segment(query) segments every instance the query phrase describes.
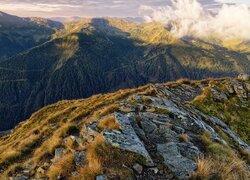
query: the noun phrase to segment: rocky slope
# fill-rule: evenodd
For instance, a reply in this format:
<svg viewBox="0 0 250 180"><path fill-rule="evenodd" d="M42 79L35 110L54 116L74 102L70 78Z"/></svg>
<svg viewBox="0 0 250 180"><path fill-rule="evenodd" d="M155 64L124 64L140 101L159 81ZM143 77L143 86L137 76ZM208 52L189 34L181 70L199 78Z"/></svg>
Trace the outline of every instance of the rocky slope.
<svg viewBox="0 0 250 180"><path fill-rule="evenodd" d="M117 90L123 88L131 88L150 83L160 83L178 79L184 77L192 79L200 79L209 77L234 76L240 73L250 73L249 54L235 51L213 44L202 41L193 41L189 39L176 39L162 24L154 23L135 23L117 19L86 19L65 24L65 28L57 33L52 40L15 56L5 61L0 63L0 119L1 125L0 130L6 130L12 128L19 122L29 117L32 113L45 106L60 100L85 98L98 93L105 93Z"/></svg>
<svg viewBox="0 0 250 180"><path fill-rule="evenodd" d="M15 179L98 179L217 179L250 179L250 153L249 138L237 131L232 131L231 127L241 126L239 121L234 116L246 121L244 132L249 135L250 89L250 81L249 76L245 75L235 79L210 79L199 81L182 80L165 84L150 84L136 89L122 90L111 94L97 95L87 99L70 101L62 101L46 107L34 114L31 118L17 126L12 132L0 138L0 166L2 178L11 177ZM233 109L237 106L236 112L231 114L222 108L219 103L224 104L226 109L231 104ZM230 103L233 99L236 103Z"/></svg>

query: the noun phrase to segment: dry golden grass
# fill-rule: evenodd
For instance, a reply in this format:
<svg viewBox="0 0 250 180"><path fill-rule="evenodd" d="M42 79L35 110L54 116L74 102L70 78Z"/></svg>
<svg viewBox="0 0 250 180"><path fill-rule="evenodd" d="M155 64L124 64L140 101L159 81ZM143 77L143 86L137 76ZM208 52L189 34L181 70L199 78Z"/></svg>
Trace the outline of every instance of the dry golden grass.
<svg viewBox="0 0 250 180"><path fill-rule="evenodd" d="M179 85L175 82L169 82L164 85L170 88L178 86Z"/></svg>
<svg viewBox="0 0 250 180"><path fill-rule="evenodd" d="M179 140L182 142L188 142L189 140L189 136L186 134L183 134L179 135Z"/></svg>
<svg viewBox="0 0 250 180"><path fill-rule="evenodd" d="M120 179L126 179L130 173L130 170L125 168L124 168L123 164L124 165L130 166L139 158L132 153L125 152L110 146L106 145L103 137L101 134L95 138L95 141L88 145L87 150L87 165L84 167L80 169L80 175L74 179L94 179L96 175L97 175L101 174L105 172L109 177L115 177L119 176Z"/></svg>
<svg viewBox="0 0 250 180"><path fill-rule="evenodd" d="M101 111L99 115L101 116L99 117L102 117L109 114L114 112L118 110L120 108L116 105L109 105L111 106L106 107L103 109Z"/></svg>
<svg viewBox="0 0 250 180"><path fill-rule="evenodd" d="M209 158L205 159L200 159L200 157L197 161L197 168L196 172L193 176L192 179L196 179L205 180L210 179L211 172L212 166L213 164L212 159Z"/></svg>
<svg viewBox="0 0 250 180"><path fill-rule="evenodd" d="M86 148L84 147L78 147L68 144L64 144L63 138L71 134L72 127L80 127L86 123L96 119L96 115L103 117L118 110L122 100L123 100L133 94L143 92L148 89L148 85L133 89L122 90L117 92L103 95L99 94L86 99L79 100L63 101L57 103L43 108L32 115L30 119L19 124L11 134L4 137L0 137L0 167L4 170L3 172L7 171L9 167L11 167L14 162L18 166L22 166L24 162L28 162L33 161L34 163L32 169L33 171L36 165L40 165L52 158L53 158L55 148L63 146L69 150L73 150L75 148ZM108 128L116 128L111 120L111 123L107 123ZM98 161L93 161L93 164Z"/></svg>
<svg viewBox="0 0 250 180"><path fill-rule="evenodd" d="M43 142L41 146L35 150L34 155L34 161L37 162L41 160L45 155L49 154L53 154L55 149L63 144L63 137L67 132L68 130L72 125L69 123L62 125L59 129L58 128L50 138Z"/></svg>
<svg viewBox="0 0 250 180"><path fill-rule="evenodd" d="M95 141L88 145L87 150L87 156L86 156L88 164L84 167L80 169L80 175L75 179L91 179L102 172L102 169L101 160L97 153L97 149L104 144L104 140L103 136L100 135L95 138Z"/></svg>
<svg viewBox="0 0 250 180"><path fill-rule="evenodd" d="M153 102L149 97L145 96L142 97L143 102L146 102L144 103L149 104Z"/></svg>
<svg viewBox="0 0 250 180"><path fill-rule="evenodd" d="M191 80L186 78L180 78L182 79L178 79L176 82L179 84L191 84Z"/></svg>
<svg viewBox="0 0 250 180"><path fill-rule="evenodd" d="M51 180L56 179L57 179L58 176L62 177L66 177L69 176L70 172L74 171L73 170L74 158L73 154L65 154L63 158L58 161L54 163L53 164L49 169L47 173L47 175Z"/></svg>
<svg viewBox="0 0 250 180"><path fill-rule="evenodd" d="M250 153L246 150L241 150L241 153L244 158L248 163L249 165L250 163Z"/></svg>
<svg viewBox="0 0 250 180"><path fill-rule="evenodd" d="M23 149L31 147L36 145L40 139L40 136L38 135L33 134L29 135L26 139L25 137L25 141L21 141L16 148L16 149L20 149L23 150Z"/></svg>
<svg viewBox="0 0 250 180"><path fill-rule="evenodd" d="M209 88L205 88L202 93L201 95L196 96L194 100L192 101L195 103L200 103L204 101L210 94L211 93L211 89Z"/></svg>
<svg viewBox="0 0 250 180"><path fill-rule="evenodd" d="M193 175L192 179L197 179L201 180L206 179L211 179L232 180L236 180L240 179L244 180L250 178L250 173L245 162L241 159L238 156L229 146L224 145L214 142L213 141L208 133L204 133L200 138L201 142L204 144L208 155L206 158L202 159L198 159L197 164L197 172Z"/></svg>
<svg viewBox="0 0 250 180"><path fill-rule="evenodd" d="M117 130L121 129L120 128L119 124L117 124L116 120L114 116L115 115L110 115L108 116L107 116L101 119L99 123L98 122L98 127L102 129Z"/></svg>
<svg viewBox="0 0 250 180"><path fill-rule="evenodd" d="M19 158L22 154L21 152L16 150L10 149L9 150L1 153L0 160L0 165L5 165L13 162Z"/></svg>
<svg viewBox="0 0 250 180"><path fill-rule="evenodd" d="M0 179L3 180L9 180L9 178L7 177L11 176L19 170L20 170L23 168L19 166L21 165L15 164L11 164L13 165L10 165L6 171L1 174L0 175Z"/></svg>
<svg viewBox="0 0 250 180"><path fill-rule="evenodd" d="M208 157L206 158L197 160L197 170L195 174L193 175L192 179L203 180L213 179L230 180L236 180L243 179L241 180L249 179L250 177L250 173L247 168L245 162L236 157L227 162L228 161L223 161L216 159L212 157Z"/></svg>

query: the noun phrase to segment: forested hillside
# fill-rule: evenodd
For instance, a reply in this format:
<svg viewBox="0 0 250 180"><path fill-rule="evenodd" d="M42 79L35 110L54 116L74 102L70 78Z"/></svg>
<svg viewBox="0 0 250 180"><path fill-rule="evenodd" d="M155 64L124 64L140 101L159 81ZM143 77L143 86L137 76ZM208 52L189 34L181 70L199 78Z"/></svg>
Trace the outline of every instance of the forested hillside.
<svg viewBox="0 0 250 180"><path fill-rule="evenodd" d="M117 19L86 19L65 24L65 28L57 32L50 41L21 53L5 61L0 63L0 115L1 125L0 130L12 128L19 122L29 117L32 113L46 105L65 99L75 99L88 97L94 94L108 92L123 88L130 88L152 82L154 83L165 82L178 79L183 77L193 79L200 79L209 77L234 76L240 73L250 73L249 55L247 51L239 51L231 50L219 45L197 39L195 40L190 38L180 39L174 37L162 24L156 23L135 23Z"/></svg>

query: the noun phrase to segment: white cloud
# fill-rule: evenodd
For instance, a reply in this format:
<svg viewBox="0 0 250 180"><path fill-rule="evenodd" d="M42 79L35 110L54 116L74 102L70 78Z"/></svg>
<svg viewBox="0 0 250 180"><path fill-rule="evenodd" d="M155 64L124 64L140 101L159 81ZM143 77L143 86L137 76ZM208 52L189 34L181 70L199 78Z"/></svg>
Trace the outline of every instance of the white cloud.
<svg viewBox="0 0 250 180"><path fill-rule="evenodd" d="M126 16L134 17L138 16L138 9L141 5L145 5L154 7L158 6L169 5L172 0L52 0L54 1L48 0L0 0L0 11L7 11L7 12L22 16L41 16L45 17L56 16L83 16L92 17L109 16L128 17ZM217 1L226 1L235 2L236 0L199 0L200 3L207 9L216 9L221 4ZM243 0L238 0L236 1L245 1Z"/></svg>
<svg viewBox="0 0 250 180"><path fill-rule="evenodd" d="M141 6L139 10L140 14L144 17L146 21L159 21L164 23L170 28L172 33L179 37L188 36L205 37L209 37L214 35L230 39L235 38L250 39L250 8L246 5L229 5L225 4L214 14L210 11L206 9L196 0L173 0L171 6L168 5L163 7L159 7Z"/></svg>

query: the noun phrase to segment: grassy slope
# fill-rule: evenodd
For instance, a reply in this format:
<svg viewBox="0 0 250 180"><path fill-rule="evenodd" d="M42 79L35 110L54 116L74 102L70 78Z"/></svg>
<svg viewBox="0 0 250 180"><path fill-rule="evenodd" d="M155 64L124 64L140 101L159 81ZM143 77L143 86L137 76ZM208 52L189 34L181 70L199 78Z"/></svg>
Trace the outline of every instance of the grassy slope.
<svg viewBox="0 0 250 180"><path fill-rule="evenodd" d="M210 114L220 118L224 120L234 132L238 135L245 141L249 143L250 143L250 136L249 138L250 132L250 99L243 101L235 95L231 96L228 100L224 101L219 101L214 99L212 93L210 89L206 89L200 97L196 99L193 103L197 108L208 114ZM225 85L227 81L218 82L214 81L211 81L210 84L217 89L222 92L227 92L225 88Z"/></svg>
<svg viewBox="0 0 250 180"><path fill-rule="evenodd" d="M0 173L3 178L7 176L15 175L24 168L32 161L32 171L35 172L37 165L40 166L49 161L54 155L54 151L56 147L63 147L67 150L65 156L58 162L51 166L46 174L52 179L56 177L60 174L72 179L70 171L79 171L80 175L74 178L79 179L87 178L92 179L97 175L103 172L103 168L108 168L111 174L124 178L130 176L131 172L126 168L124 168L123 163L129 166L139 159L133 155L124 153L105 146L101 135L97 137L95 141L85 147L82 147L69 143L65 145L64 138L70 136L72 132L82 132L83 125L96 119L107 115L118 110L124 100L135 94L150 94L152 91L148 91L150 84L136 89L121 90L113 94L96 95L87 99L67 101L62 101L44 108L32 115L31 118L17 126L11 134L0 138ZM247 176L244 163L235 152L228 146L223 145L213 141L208 134L203 134L200 138L206 149L206 154L205 159L198 159L198 171L193 177L197 179L216 178L227 178L239 177L240 175ZM89 163L82 168L78 169L73 164L73 155L76 151L83 149L87 150L87 158ZM119 128L114 123L112 117L109 116L98 125L103 129L114 129ZM175 87L179 84L186 83L190 84L190 81L182 80L175 83L169 83L166 85ZM238 121L232 121L230 126L235 127L241 127ZM216 113L216 107L212 105L213 111L208 113ZM205 103L198 107L209 107L203 100ZM200 84L200 82L196 81L191 83L194 85ZM244 155L250 160L249 154ZM240 117L245 121L244 116ZM205 84L210 82L205 80ZM229 116L234 118L233 114ZM204 112L208 112L205 108ZM217 106L219 109L221 106Z"/></svg>

